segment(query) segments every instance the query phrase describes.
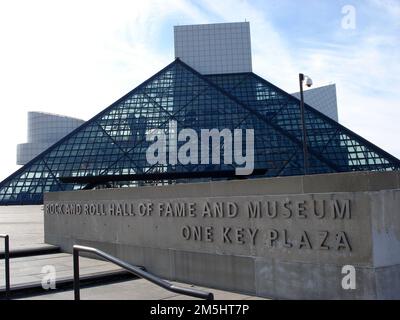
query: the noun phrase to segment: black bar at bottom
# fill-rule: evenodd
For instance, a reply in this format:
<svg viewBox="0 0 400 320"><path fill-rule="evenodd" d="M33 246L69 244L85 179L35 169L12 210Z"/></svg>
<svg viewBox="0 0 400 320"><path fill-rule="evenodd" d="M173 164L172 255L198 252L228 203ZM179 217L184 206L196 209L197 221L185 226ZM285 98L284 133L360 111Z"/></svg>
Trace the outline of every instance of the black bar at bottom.
<svg viewBox="0 0 400 320"><path fill-rule="evenodd" d="M152 173L139 174L107 175L88 176L66 177L61 177L59 178L61 182L66 183L95 184L112 182L117 181L152 181L167 180L184 179L207 178L228 178L245 179L252 176L263 175L267 173L268 169L254 169L250 175L236 175L236 170L207 171L189 172L174 172Z"/></svg>

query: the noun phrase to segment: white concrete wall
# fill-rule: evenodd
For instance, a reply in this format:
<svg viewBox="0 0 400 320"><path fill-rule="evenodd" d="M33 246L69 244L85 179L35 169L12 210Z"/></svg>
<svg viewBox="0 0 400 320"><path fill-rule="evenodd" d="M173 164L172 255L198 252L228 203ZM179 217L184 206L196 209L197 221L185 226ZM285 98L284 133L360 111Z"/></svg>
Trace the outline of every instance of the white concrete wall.
<svg viewBox="0 0 400 320"><path fill-rule="evenodd" d="M304 91L304 101L312 107L317 110L334 120L338 123L338 108L337 103L336 84L329 85L320 87L307 90ZM294 96L300 100L300 92L291 94Z"/></svg>
<svg viewBox="0 0 400 320"><path fill-rule="evenodd" d="M86 121L80 119L59 115L41 112L28 112L28 116L27 143L17 144L17 165L23 165L27 163L35 157L69 133L85 122Z"/></svg>

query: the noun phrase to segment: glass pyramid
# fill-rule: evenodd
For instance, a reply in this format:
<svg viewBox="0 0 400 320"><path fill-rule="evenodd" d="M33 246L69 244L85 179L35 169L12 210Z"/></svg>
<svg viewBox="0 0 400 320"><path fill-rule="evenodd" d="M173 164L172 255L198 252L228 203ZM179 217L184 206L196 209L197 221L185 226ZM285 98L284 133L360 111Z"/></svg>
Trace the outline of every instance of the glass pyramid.
<svg viewBox="0 0 400 320"><path fill-rule="evenodd" d="M299 100L253 73L231 74L203 76L178 59L52 146L0 183L0 205L25 204L39 204L43 202L43 193L51 191L76 190L84 188L86 184L62 183L60 177L77 177L178 172L192 172L233 170L235 166L224 164L206 165L158 164L151 166L146 159L146 151L150 143L146 141L146 132L157 128L168 134L170 120L177 121L177 129L190 128L198 132L202 129L254 129L254 169L266 169L266 176L303 175L303 160ZM400 170L399 160L307 105L305 111L310 174L368 170L381 171ZM147 182L126 181L113 185L122 186L133 186ZM160 184L176 182L169 180L156 182Z"/></svg>

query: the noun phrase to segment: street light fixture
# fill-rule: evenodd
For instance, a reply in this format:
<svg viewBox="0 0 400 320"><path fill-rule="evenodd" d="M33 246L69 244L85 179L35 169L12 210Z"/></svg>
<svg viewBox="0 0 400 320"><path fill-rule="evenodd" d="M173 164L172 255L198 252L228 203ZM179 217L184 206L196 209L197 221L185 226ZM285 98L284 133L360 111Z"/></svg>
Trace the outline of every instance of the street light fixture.
<svg viewBox="0 0 400 320"><path fill-rule="evenodd" d="M308 174L308 155L306 135L306 129L304 115L304 102L303 87L303 83L305 79L307 87L311 87L313 84L313 82L311 78L301 73L299 74L300 94L301 98L300 103L301 121L302 127L302 131L303 153L303 165L304 175Z"/></svg>

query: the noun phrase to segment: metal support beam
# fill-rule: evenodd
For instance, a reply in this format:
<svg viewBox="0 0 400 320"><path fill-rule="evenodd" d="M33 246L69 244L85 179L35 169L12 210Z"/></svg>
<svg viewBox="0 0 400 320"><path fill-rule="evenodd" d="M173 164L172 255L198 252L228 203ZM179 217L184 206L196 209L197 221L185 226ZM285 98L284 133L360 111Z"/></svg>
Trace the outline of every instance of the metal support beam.
<svg viewBox="0 0 400 320"><path fill-rule="evenodd" d="M84 176L62 177L59 178L61 182L66 183L88 184L87 190L94 187L94 186L102 184L107 184L111 182L126 181L155 181L168 180L185 179L208 178L221 178L244 179L254 176L264 176L269 171L266 169L254 169L251 175L236 175L235 170L206 171L184 172L168 172L154 173L132 174L110 175Z"/></svg>
<svg viewBox="0 0 400 320"><path fill-rule="evenodd" d="M304 107L304 99L303 88L303 84L304 78L305 80L304 74L300 73L299 75L300 93L301 98L300 103L301 122L302 128L302 132L303 152L303 165L304 175L308 175L308 157L307 142L306 135L307 137L306 130L305 122Z"/></svg>

